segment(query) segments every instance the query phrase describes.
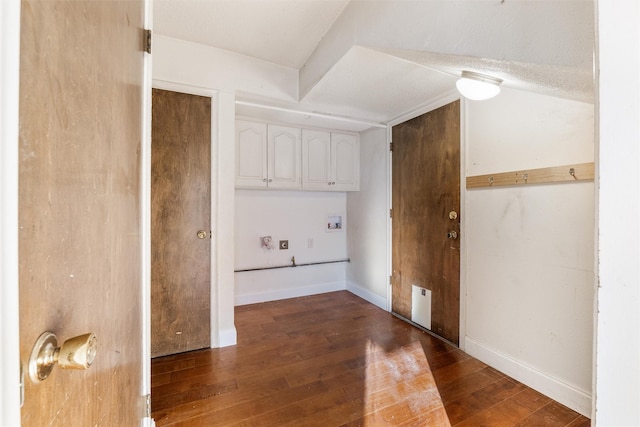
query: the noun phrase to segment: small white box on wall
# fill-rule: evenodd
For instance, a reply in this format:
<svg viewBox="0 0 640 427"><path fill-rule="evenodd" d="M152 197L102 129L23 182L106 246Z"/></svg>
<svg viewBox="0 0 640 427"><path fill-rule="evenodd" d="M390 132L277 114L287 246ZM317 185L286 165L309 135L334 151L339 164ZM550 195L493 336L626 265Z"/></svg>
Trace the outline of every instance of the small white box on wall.
<svg viewBox="0 0 640 427"><path fill-rule="evenodd" d="M328 214L327 217L327 221L325 229L326 232L336 232L343 231L344 229L343 219L343 215L339 214Z"/></svg>

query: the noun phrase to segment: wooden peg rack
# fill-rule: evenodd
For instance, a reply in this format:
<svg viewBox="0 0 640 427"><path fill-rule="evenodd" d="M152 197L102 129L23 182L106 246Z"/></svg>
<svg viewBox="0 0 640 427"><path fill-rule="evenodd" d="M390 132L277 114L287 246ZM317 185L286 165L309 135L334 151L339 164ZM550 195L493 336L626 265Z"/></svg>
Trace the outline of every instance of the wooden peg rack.
<svg viewBox="0 0 640 427"><path fill-rule="evenodd" d="M472 176L466 178L466 189L476 188L505 186L566 182L589 181L594 180L595 172L594 162L560 166L536 169Z"/></svg>

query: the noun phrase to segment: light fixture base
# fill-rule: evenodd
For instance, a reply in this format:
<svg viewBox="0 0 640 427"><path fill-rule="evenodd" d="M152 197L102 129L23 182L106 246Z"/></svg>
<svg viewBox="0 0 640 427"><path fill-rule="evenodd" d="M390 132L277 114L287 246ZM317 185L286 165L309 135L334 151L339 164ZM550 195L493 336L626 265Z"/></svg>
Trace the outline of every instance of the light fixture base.
<svg viewBox="0 0 640 427"><path fill-rule="evenodd" d="M498 78L475 72L465 70L461 72L461 78L457 81L456 86L460 93L466 98L473 100L484 100L492 98L500 93L500 86L502 80Z"/></svg>

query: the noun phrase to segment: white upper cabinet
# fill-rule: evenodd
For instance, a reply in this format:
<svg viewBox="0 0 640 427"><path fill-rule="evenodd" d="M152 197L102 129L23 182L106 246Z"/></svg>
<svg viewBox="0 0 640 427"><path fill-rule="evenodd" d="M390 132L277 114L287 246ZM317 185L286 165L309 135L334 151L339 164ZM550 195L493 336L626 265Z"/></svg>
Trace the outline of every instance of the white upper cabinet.
<svg viewBox="0 0 640 427"><path fill-rule="evenodd" d="M300 128L276 126L241 120L236 120L236 158L235 187L240 188L266 188L301 189L300 144Z"/></svg>
<svg viewBox="0 0 640 427"><path fill-rule="evenodd" d="M359 167L360 161L359 140L356 135L349 134L331 133L331 144L332 156L331 160L332 184L333 190L342 191L359 191L359 178L360 174Z"/></svg>
<svg viewBox="0 0 640 427"><path fill-rule="evenodd" d="M300 158L301 136L301 130L298 128L270 125L268 125L268 144L267 153L268 157L267 178L269 188L290 189L301 189L301 163Z"/></svg>
<svg viewBox="0 0 640 427"><path fill-rule="evenodd" d="M236 187L253 188L267 188L267 125L263 123L257 123L238 120L236 123L235 135L236 133L235 180Z"/></svg>
<svg viewBox="0 0 640 427"><path fill-rule="evenodd" d="M356 134L337 133L261 123L242 120L236 120L236 171L235 188L254 188L297 189L327 191L359 191L359 138Z"/></svg>
<svg viewBox="0 0 640 427"><path fill-rule="evenodd" d="M359 191L359 141L357 136L352 134L332 133L323 131L302 130L303 189L311 190L334 191Z"/></svg>
<svg viewBox="0 0 640 427"><path fill-rule="evenodd" d="M302 151L303 173L303 189L310 190L322 190L326 191L330 190L331 182L331 138L329 132L302 129Z"/></svg>

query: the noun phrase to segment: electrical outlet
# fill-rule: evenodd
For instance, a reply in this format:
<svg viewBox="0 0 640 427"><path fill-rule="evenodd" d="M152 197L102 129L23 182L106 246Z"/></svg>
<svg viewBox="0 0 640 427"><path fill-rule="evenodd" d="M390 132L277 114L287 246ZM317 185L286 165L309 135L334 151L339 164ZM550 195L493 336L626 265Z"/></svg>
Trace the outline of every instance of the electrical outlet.
<svg viewBox="0 0 640 427"><path fill-rule="evenodd" d="M282 250L287 250L288 248L288 240L280 240L279 243L279 249Z"/></svg>

